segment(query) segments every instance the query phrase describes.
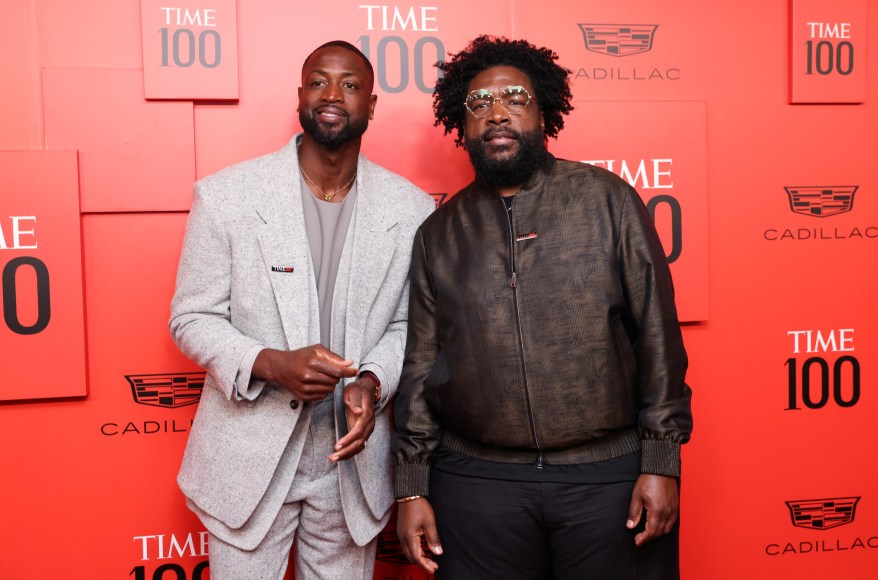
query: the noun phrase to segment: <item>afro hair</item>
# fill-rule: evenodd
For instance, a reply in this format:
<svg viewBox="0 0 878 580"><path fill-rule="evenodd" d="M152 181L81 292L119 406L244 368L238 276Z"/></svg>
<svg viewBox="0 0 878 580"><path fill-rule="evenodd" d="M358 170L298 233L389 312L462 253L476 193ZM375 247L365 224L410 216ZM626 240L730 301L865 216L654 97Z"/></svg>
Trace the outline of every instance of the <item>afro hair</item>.
<svg viewBox="0 0 878 580"><path fill-rule="evenodd" d="M474 77L486 69L496 66L512 66L528 76L535 91L535 98L544 117L544 136L556 138L564 123L563 116L574 110L570 102L572 96L569 84L570 71L557 64L558 54L547 48L538 48L525 40L510 40L506 38L483 35L476 38L461 52L451 55L451 61L440 61L435 64L442 74L436 84L433 100L433 108L436 119L433 126L444 125L444 135L456 131L455 145L463 146L466 117L465 101L470 83Z"/></svg>

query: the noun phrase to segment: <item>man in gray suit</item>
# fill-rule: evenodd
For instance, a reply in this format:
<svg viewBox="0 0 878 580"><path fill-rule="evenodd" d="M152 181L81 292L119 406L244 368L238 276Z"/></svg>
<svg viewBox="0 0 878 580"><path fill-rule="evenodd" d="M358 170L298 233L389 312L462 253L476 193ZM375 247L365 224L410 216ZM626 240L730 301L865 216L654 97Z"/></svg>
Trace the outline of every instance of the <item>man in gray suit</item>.
<svg viewBox="0 0 878 580"><path fill-rule="evenodd" d="M180 350L207 371L207 379L177 480L189 504L209 531L211 577L215 579L282 579L294 544L296 578L372 578L377 534L387 523L393 501L389 455L390 419L385 407L395 392L401 369L407 322L407 281L413 232L434 207L431 198L408 181L372 163L360 154L361 140L375 109L372 66L361 52L347 42L334 41L317 48L304 62L298 110L303 132L277 152L229 167L196 183L171 309L170 331Z"/></svg>

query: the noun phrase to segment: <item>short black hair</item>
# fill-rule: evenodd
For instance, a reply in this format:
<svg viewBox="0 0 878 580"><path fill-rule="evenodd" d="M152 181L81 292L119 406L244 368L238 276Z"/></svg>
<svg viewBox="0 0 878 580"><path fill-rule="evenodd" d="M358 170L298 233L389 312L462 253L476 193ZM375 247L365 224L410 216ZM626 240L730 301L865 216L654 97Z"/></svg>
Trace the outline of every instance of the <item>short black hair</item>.
<svg viewBox="0 0 878 580"><path fill-rule="evenodd" d="M338 47L352 52L360 57L369 71L370 76L374 79L374 70L372 64L363 52L354 45L346 41L340 40L335 40L324 43L316 48L307 56L303 62L303 71L308 62L313 56L317 52L325 48L332 47Z"/></svg>
<svg viewBox="0 0 878 580"><path fill-rule="evenodd" d="M544 137L556 137L564 124L563 116L572 111L569 75L571 71L557 64L558 54L547 48L539 48L525 40L515 40L487 35L481 35L475 39L461 52L451 55L451 61L440 61L435 64L442 74L436 84L433 101L433 108L436 119L433 126L444 125L444 135L456 131L455 145L463 145L466 117L465 101L470 83L476 75L489 68L496 66L512 66L527 75L535 91L536 101L544 117Z"/></svg>

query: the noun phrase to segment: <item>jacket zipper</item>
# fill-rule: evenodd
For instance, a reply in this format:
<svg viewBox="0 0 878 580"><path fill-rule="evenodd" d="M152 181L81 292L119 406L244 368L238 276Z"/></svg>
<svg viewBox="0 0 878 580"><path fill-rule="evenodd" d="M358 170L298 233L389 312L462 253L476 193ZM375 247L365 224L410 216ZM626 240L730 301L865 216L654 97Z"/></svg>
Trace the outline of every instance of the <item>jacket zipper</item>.
<svg viewBox="0 0 878 580"><path fill-rule="evenodd" d="M516 317L519 347L522 363L522 369L529 416L534 440L538 450L538 457L536 463L537 469L542 469L544 461L541 444L537 432L530 391L529 389L527 365L525 357L522 331L516 285L517 280L514 251L515 236L510 211L506 206L504 201L500 199L507 221L509 233L510 267L511 272L510 277L510 287L512 288Z"/></svg>

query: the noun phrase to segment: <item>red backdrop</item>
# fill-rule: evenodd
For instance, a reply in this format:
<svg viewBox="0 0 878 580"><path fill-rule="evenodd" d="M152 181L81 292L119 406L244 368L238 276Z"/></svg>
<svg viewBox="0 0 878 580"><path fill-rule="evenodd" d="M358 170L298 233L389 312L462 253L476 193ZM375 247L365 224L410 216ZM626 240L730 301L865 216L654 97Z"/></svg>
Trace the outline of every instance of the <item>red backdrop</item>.
<svg viewBox="0 0 878 580"><path fill-rule="evenodd" d="M0 5L0 223L2 290L0 421L4 475L0 480L0 578L207 578L205 531L186 508L174 481L203 375L173 347L166 330L168 308L193 181L232 163L279 148L297 129L296 96L302 59L318 44L341 37L367 52L376 68L378 106L363 149L371 159L403 174L442 201L470 180L467 157L431 121L432 63L482 32L524 39L555 49L573 75L574 110L552 152L567 158L601 164L633 182L652 209L675 277L694 394L695 433L683 452L682 565L684 579L868 578L878 570L878 469L871 457L878 430L874 368L878 361L875 258L878 241L878 175L874 163L874 136L878 127L878 43L866 40L878 27L878 10L865 0L712 3L669 0L590 4L568 0L533 2L486 0L478 5L443 0L425 4L366 5L346 0L309 8L294 2L110 0L4 0ZM375 578L425 578L402 562L391 526L381 537ZM183 385L180 397L159 401L141 386Z"/></svg>

